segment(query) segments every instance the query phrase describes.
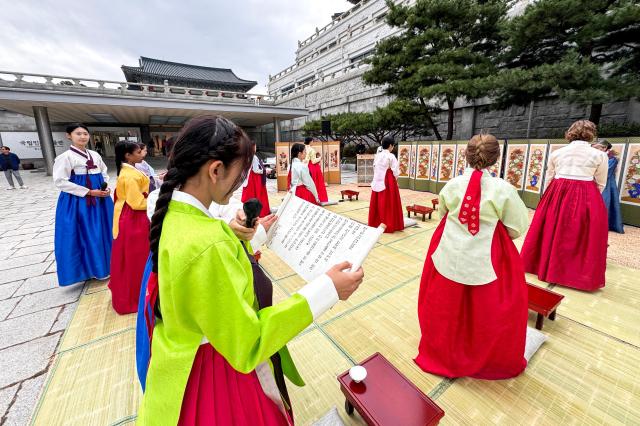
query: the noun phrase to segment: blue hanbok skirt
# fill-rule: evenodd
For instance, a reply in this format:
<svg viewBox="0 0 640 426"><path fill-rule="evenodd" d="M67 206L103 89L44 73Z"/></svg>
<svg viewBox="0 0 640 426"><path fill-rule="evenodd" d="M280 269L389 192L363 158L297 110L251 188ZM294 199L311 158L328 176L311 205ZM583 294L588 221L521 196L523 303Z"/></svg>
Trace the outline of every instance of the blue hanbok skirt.
<svg viewBox="0 0 640 426"><path fill-rule="evenodd" d="M94 278L104 278L110 276L110 263L112 240L112 231L114 204L110 197L100 198L94 197L95 205L87 202L87 198L61 192L57 203L55 227L55 255L57 266L58 284L64 286L85 281ZM104 180L102 174L89 174L91 187L95 189L100 188ZM70 181L82 186L86 186L86 175L71 174Z"/></svg>

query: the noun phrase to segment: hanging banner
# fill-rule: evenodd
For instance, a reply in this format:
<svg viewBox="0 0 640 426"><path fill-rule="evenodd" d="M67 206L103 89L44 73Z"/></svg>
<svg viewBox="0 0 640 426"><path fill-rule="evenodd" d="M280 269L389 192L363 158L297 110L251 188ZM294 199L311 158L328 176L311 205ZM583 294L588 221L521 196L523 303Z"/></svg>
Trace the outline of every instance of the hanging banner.
<svg viewBox="0 0 640 426"><path fill-rule="evenodd" d="M529 150L529 157L527 165L525 184L525 191L540 194L541 192L543 174L545 167L547 155L547 144L531 144Z"/></svg>
<svg viewBox="0 0 640 426"><path fill-rule="evenodd" d="M454 171L455 159L456 145L442 145L440 153L440 163L438 179L439 182L446 182L450 180L454 177Z"/></svg>
<svg viewBox="0 0 640 426"><path fill-rule="evenodd" d="M417 154L417 173L416 180L429 180L430 167L431 161L431 145L418 145Z"/></svg>
<svg viewBox="0 0 640 426"><path fill-rule="evenodd" d="M0 136L3 146L9 147L12 153L16 154L21 159L42 159L43 156L40 144L39 136L37 132L0 132ZM52 134L56 155L59 155L69 149L71 142L66 136L66 132L53 132Z"/></svg>

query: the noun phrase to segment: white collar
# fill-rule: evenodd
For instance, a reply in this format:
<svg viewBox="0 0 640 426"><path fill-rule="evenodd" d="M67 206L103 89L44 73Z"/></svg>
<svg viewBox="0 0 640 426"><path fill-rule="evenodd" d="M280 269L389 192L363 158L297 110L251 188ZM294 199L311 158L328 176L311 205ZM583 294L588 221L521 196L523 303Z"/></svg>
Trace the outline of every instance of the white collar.
<svg viewBox="0 0 640 426"><path fill-rule="evenodd" d="M122 165L122 167L127 167L132 168L132 169L146 177L148 176L145 173L134 166L133 166L128 163L123 162Z"/></svg>
<svg viewBox="0 0 640 426"><path fill-rule="evenodd" d="M591 147L591 144L588 142L580 140L575 140L571 142L570 145L579 145L584 146Z"/></svg>
<svg viewBox="0 0 640 426"><path fill-rule="evenodd" d="M211 218L214 218L210 211L196 198L190 194L178 190L174 190L172 197L172 201L175 201L185 203L197 208Z"/></svg>
<svg viewBox="0 0 640 426"><path fill-rule="evenodd" d="M471 167L466 167L468 168L465 168L463 175L468 176L470 176L473 172L475 169ZM488 168L486 168L481 170L483 174L483 175L490 176L491 176L490 172Z"/></svg>
<svg viewBox="0 0 640 426"><path fill-rule="evenodd" d="M301 162L301 160L300 159L296 157L296 158L293 159L294 164L296 162Z"/></svg>

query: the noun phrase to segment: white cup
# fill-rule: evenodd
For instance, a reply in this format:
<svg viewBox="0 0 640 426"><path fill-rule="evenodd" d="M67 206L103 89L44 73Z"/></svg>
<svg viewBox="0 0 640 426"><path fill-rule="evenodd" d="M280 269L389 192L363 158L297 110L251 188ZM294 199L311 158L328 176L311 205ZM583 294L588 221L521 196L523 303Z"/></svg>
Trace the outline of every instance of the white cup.
<svg viewBox="0 0 640 426"><path fill-rule="evenodd" d="M358 365L351 368L350 367L349 374L350 377L354 382L359 383L365 379L367 375L367 370L363 367Z"/></svg>

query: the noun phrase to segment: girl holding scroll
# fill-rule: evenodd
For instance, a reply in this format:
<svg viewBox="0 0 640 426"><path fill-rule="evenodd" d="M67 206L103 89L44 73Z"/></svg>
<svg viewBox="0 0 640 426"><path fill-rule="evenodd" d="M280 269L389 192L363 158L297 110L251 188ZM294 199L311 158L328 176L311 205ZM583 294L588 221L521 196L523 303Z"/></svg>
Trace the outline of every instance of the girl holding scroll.
<svg viewBox="0 0 640 426"><path fill-rule="evenodd" d="M280 353L284 373L294 384L304 384L286 348L286 344L339 300L348 298L361 282L364 272L342 272L351 265L346 262L335 266L285 300L270 307L259 310L254 292L252 267L240 242L224 221L213 218L207 207L213 202L224 206L246 178L253 157L253 144L242 129L221 116L202 116L188 122L177 137L151 222L150 243L153 264L147 292L157 318L152 332L151 355L146 381L146 389L138 416L138 424L182 424L286 425L293 423L281 398L268 360L276 352Z"/></svg>

